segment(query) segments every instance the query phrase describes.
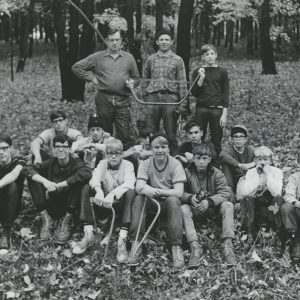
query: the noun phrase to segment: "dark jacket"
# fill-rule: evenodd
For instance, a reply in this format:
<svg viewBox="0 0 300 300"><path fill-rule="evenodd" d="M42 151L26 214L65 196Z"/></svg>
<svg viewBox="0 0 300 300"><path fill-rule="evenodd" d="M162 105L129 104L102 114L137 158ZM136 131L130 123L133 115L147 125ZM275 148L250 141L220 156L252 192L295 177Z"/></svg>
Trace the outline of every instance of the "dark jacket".
<svg viewBox="0 0 300 300"><path fill-rule="evenodd" d="M226 181L224 174L219 170L213 166L209 165L207 171L208 193L210 194L209 199L213 206L217 206L226 201L230 201L231 197L231 193ZM182 202L185 203L190 204L191 199L194 194L198 194L201 189L197 174L196 166L192 164L187 168L185 170L187 177L187 182L185 186L185 190L184 194L182 198Z"/></svg>

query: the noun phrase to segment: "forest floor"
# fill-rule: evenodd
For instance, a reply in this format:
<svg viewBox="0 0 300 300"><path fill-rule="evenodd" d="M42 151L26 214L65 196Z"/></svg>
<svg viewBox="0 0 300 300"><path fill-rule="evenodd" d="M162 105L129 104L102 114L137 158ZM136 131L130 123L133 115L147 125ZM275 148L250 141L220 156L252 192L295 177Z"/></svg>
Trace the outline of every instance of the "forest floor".
<svg viewBox="0 0 300 300"><path fill-rule="evenodd" d="M236 235L235 246L238 262L235 267L229 268L223 263L222 249L219 240L219 228L210 222L199 229L199 238L205 250L200 268L190 271L185 269L176 273L172 272L170 257L164 246L164 236L160 234L152 237L147 243L145 257L140 266L134 269L116 263L116 234L114 234L105 266L100 266L104 250L100 245L102 235L100 225L97 232L95 245L82 256L74 256L70 250L70 244L58 245L53 241L42 242L38 238L40 219L34 212L28 193L24 193L25 207L15 224L13 238L13 247L10 253L5 256L0 256L0 299L196 299L300 299L300 272L290 264L287 250L281 259L276 254L276 240L273 232L262 231L262 242L249 250L245 250L243 238L238 231L240 225L238 205L236 212ZM300 62L277 62L278 75L261 75L261 62L256 60L236 59L221 60L220 64L228 70L231 82L229 117L225 137L227 141L232 124L241 123L248 127L250 134L250 143L254 145L266 145L273 148L275 155L275 165L283 169L286 177L299 168L300 138L299 132L300 124ZM34 57L27 61L24 73L15 74L15 81L11 83L8 51L0 52L0 121L1 131L13 135L15 147L25 153L29 153L29 142L40 132L50 126L49 112L54 109L62 109L66 111L71 125L87 134L87 116L94 112L93 91L86 91L86 102L68 103L60 101L61 96L58 63L55 50L48 48L36 52ZM144 109L133 102L132 113L134 123L138 116L143 116ZM74 231L73 240L79 240L83 234L78 223ZM195 57L192 61L192 70L199 60ZM186 248L185 256L187 260L189 252Z"/></svg>

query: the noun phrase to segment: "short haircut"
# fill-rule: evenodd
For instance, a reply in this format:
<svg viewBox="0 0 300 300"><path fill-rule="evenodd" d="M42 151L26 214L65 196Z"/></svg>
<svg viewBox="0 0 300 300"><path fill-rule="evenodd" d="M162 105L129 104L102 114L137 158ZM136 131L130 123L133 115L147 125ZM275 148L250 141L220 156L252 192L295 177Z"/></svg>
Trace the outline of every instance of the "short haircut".
<svg viewBox="0 0 300 300"><path fill-rule="evenodd" d="M152 144L152 142L156 139L160 146L161 145L169 145L169 141L167 137L164 133L160 132L156 132L158 133L154 133L151 137L150 135L149 142L151 146Z"/></svg>
<svg viewBox="0 0 300 300"><path fill-rule="evenodd" d="M206 145L202 145L200 144L193 148L193 155L196 156L196 155L201 156L206 155L212 157L211 149Z"/></svg>
<svg viewBox="0 0 300 300"><path fill-rule="evenodd" d="M170 36L171 40L175 39L174 38L174 37L171 31L163 29L159 31L158 31L155 36L155 40L157 41L161 35L166 35Z"/></svg>
<svg viewBox="0 0 300 300"><path fill-rule="evenodd" d="M197 121L192 119L193 120L189 120L184 126L184 129L187 133L192 127L196 126L200 128L199 129L202 131L203 130L200 125Z"/></svg>
<svg viewBox="0 0 300 300"><path fill-rule="evenodd" d="M5 143L9 145L10 147L12 144L12 140L9 135L8 135L4 133L0 133L0 143Z"/></svg>
<svg viewBox="0 0 300 300"><path fill-rule="evenodd" d="M68 146L71 147L72 143L72 141L67 135L63 134L60 134L56 135L53 139L53 145L55 148L55 144L59 142L60 143L65 144L63 143L68 142Z"/></svg>
<svg viewBox="0 0 300 300"><path fill-rule="evenodd" d="M121 29L117 28L114 27L114 28L109 27L108 31L107 32L106 38L107 38L112 35L113 35L118 32L119 32L121 37L122 39L122 34Z"/></svg>
<svg viewBox="0 0 300 300"><path fill-rule="evenodd" d="M50 115L50 119L52 123L55 119L62 117L64 119L68 118L67 117L65 113L65 112L58 110L54 111L52 111Z"/></svg>
<svg viewBox="0 0 300 300"><path fill-rule="evenodd" d="M214 45L210 44L206 44L202 46L201 49L201 53L200 51L201 55L202 55L206 53L211 50L213 50L216 54L217 52L216 47Z"/></svg>
<svg viewBox="0 0 300 300"><path fill-rule="evenodd" d="M273 154L272 150L269 148L265 146L259 146L261 147L257 147L254 152L255 157L268 157L272 158Z"/></svg>
<svg viewBox="0 0 300 300"><path fill-rule="evenodd" d="M106 152L109 152L109 150L118 150L123 151L123 145L121 141L121 140L114 138L110 139L109 139L106 144Z"/></svg>

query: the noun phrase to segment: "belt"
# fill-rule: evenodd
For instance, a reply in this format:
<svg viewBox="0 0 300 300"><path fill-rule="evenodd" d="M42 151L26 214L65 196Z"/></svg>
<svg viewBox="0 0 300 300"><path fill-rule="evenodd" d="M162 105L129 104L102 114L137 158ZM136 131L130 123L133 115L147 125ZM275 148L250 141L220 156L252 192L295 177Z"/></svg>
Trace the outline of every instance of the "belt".
<svg viewBox="0 0 300 300"><path fill-rule="evenodd" d="M152 94L157 94L161 95L170 94L177 94L168 90L158 90L160 91L156 91L149 93Z"/></svg>
<svg viewBox="0 0 300 300"><path fill-rule="evenodd" d="M223 109L223 106L201 106L198 108L204 108L217 109Z"/></svg>

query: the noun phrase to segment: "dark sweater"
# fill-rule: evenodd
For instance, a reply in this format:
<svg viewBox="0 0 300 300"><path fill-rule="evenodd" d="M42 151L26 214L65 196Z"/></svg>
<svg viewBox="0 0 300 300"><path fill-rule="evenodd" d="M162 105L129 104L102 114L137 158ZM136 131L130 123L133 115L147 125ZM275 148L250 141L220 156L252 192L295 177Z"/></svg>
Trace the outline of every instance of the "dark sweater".
<svg viewBox="0 0 300 300"><path fill-rule="evenodd" d="M88 183L89 179L93 176L90 168L83 162L79 159L70 157L69 163L65 166L60 166L57 158L51 158L41 163L29 166L26 169L26 175L30 177L36 174L38 174L51 181L58 183L66 180L68 185L75 185L79 183Z"/></svg>
<svg viewBox="0 0 300 300"><path fill-rule="evenodd" d="M205 77L203 83L201 87L196 82L191 91L192 95L197 98L196 107L221 106L227 108L229 101L229 79L228 74L226 70L220 67L205 67ZM195 80L198 74L199 67L193 71L192 76L192 82Z"/></svg>
<svg viewBox="0 0 300 300"><path fill-rule="evenodd" d="M253 146L245 146L243 153L238 152L234 149L233 145L227 145L223 147L221 152L219 156L220 158L221 163L227 164L233 166L233 167L237 167L239 163L244 164L253 162L254 158L254 150L255 150Z"/></svg>

